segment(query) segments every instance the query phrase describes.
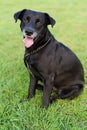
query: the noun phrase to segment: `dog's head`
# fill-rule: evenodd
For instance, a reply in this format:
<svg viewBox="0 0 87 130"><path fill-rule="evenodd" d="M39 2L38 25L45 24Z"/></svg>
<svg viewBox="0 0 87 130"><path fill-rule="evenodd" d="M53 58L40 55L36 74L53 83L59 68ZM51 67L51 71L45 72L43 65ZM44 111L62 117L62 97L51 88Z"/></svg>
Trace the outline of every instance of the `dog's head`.
<svg viewBox="0 0 87 130"><path fill-rule="evenodd" d="M23 10L18 12L14 14L14 18L17 23L18 18L21 22L20 25L21 30L23 33L24 39L24 43L27 48L29 48L42 34L43 36L43 32L44 34L47 27L47 25L51 25L53 27L55 23L55 20L46 13L37 12L35 11L25 9Z"/></svg>

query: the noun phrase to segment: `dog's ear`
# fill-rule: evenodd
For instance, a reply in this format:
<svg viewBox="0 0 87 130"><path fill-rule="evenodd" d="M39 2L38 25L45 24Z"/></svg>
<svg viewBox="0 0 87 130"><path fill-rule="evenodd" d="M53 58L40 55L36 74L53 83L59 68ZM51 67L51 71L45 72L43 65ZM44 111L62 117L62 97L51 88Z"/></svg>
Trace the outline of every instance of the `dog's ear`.
<svg viewBox="0 0 87 130"><path fill-rule="evenodd" d="M53 18L48 15L50 14L45 13L45 16L47 25L51 25L53 27L54 26L56 22Z"/></svg>
<svg viewBox="0 0 87 130"><path fill-rule="evenodd" d="M21 20L24 14L27 9L24 9L20 11L15 13L14 16L15 21L16 23L19 18Z"/></svg>

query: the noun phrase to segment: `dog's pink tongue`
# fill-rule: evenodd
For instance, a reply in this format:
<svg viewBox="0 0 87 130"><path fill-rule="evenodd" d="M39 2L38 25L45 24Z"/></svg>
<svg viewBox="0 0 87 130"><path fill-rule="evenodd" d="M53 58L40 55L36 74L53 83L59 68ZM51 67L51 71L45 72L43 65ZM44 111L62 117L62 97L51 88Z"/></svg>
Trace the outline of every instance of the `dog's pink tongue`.
<svg viewBox="0 0 87 130"><path fill-rule="evenodd" d="M31 47L34 43L33 38L31 38L25 37L23 40L25 47L27 48Z"/></svg>

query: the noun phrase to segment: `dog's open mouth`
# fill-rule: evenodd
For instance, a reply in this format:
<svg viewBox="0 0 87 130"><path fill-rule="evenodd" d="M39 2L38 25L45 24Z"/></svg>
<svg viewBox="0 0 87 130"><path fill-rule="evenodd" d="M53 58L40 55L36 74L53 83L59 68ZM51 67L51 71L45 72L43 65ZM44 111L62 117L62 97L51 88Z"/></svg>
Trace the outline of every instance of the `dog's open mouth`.
<svg viewBox="0 0 87 130"><path fill-rule="evenodd" d="M26 36L25 36L23 40L23 42L26 48L27 48L31 47L34 43L34 39L30 37Z"/></svg>

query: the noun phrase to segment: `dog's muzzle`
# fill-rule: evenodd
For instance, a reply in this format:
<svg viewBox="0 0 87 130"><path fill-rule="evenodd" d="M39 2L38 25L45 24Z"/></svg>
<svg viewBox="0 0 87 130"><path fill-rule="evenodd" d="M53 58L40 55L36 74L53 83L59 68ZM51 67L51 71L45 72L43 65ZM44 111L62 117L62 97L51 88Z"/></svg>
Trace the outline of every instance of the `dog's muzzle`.
<svg viewBox="0 0 87 130"><path fill-rule="evenodd" d="M28 29L23 29L23 36L26 37L26 36L34 39L37 37L37 33L35 31Z"/></svg>
<svg viewBox="0 0 87 130"><path fill-rule="evenodd" d="M23 34L24 38L23 41L26 48L27 48L31 47L34 43L34 39L37 37L37 33L29 29L23 29Z"/></svg>

